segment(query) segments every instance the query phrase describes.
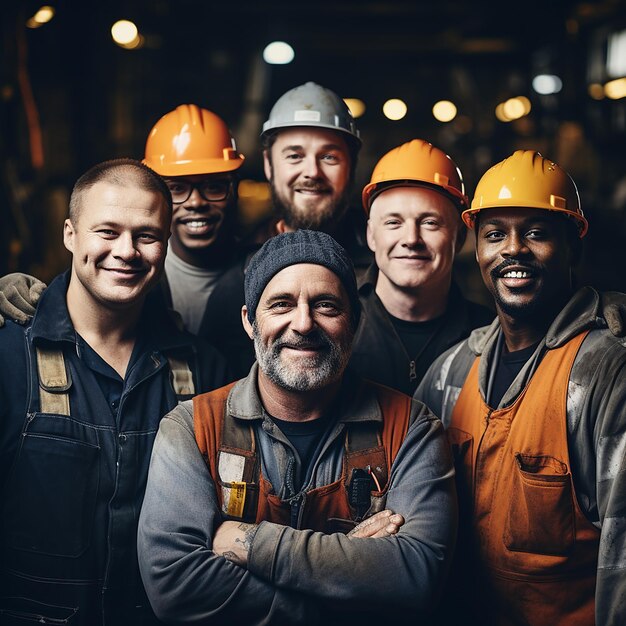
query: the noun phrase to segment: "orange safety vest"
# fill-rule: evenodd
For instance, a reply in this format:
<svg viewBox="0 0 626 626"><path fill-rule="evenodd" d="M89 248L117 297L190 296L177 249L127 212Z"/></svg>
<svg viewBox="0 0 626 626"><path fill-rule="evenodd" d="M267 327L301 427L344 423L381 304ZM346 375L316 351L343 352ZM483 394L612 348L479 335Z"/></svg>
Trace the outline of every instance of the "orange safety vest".
<svg viewBox="0 0 626 626"><path fill-rule="evenodd" d="M589 626L594 624L595 582L600 533L585 516L577 502L568 453L566 406L569 376L574 360L586 333L581 333L559 349L548 350L529 383L511 406L495 410L485 403L479 391L478 378L479 357L475 360L455 406L448 432L458 464L460 502L469 506L472 540L478 561L463 562L466 592L475 580L476 588L471 593L479 604L479 611L492 616L483 622L502 625L523 624L534 626Z"/></svg>
<svg viewBox="0 0 626 626"><path fill-rule="evenodd" d="M273 493L272 485L261 473L253 428L250 423L233 417L226 410L226 401L234 382L222 388L194 397L194 427L196 442L206 461L215 483L219 502L225 518L256 523L268 521L290 526L291 506ZM305 492L298 527L327 532L346 531L355 526L354 521L359 519L355 510L350 504L348 490L353 468L366 469L374 475L380 489L371 490L369 515L384 509L388 483L389 470L407 433L411 408L411 398L389 389L374 385L383 416L383 423L370 421L347 423L345 442L345 452L341 477L336 482Z"/></svg>

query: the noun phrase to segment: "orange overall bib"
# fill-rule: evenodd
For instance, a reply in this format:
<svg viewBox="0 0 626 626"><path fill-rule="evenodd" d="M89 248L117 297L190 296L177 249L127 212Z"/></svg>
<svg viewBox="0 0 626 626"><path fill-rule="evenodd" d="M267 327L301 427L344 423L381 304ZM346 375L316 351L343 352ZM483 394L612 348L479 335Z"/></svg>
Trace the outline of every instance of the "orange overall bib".
<svg viewBox="0 0 626 626"><path fill-rule="evenodd" d="M463 587L476 586L468 601L478 603L478 615L485 614L485 623L543 626L588 626L594 624L594 593L600 532L585 517L576 499L568 451L566 406L569 376L576 354L587 333L581 333L559 349L548 350L527 386L511 406L495 410L486 404L479 392L477 357L464 384L452 415L448 433L456 455L462 525L468 533L468 542L460 540L465 580L459 581Z"/></svg>

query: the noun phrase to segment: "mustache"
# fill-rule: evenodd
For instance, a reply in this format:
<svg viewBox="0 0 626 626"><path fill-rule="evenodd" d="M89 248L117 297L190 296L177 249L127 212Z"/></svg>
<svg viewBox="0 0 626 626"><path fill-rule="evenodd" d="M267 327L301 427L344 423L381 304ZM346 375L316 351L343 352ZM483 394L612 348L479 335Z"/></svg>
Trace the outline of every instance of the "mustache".
<svg viewBox="0 0 626 626"><path fill-rule="evenodd" d="M295 336L287 338L281 338L276 340L273 347L277 351L283 348L306 349L331 349L331 341L324 332L318 329L314 331L306 336Z"/></svg>
<svg viewBox="0 0 626 626"><path fill-rule="evenodd" d="M490 271L490 275L492 279L498 279L501 275L508 267L515 266L523 270L527 270L531 272L536 273L540 272L541 268L535 265L524 262L518 260L513 258L505 259L505 260Z"/></svg>
<svg viewBox="0 0 626 626"><path fill-rule="evenodd" d="M321 184L313 182L301 182L296 185L297 189L316 191L330 191L330 188L326 185Z"/></svg>

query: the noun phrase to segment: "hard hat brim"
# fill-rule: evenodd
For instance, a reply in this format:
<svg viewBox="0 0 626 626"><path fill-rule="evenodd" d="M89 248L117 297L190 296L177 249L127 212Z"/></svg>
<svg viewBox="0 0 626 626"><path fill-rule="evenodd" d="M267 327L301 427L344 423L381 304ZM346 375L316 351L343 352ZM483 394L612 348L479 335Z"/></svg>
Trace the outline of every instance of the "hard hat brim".
<svg viewBox="0 0 626 626"><path fill-rule="evenodd" d="M233 172L238 169L243 165L245 158L239 154L240 158L231 160L215 159L192 160L163 164L151 159L144 159L143 163L162 176L172 176L207 175Z"/></svg>

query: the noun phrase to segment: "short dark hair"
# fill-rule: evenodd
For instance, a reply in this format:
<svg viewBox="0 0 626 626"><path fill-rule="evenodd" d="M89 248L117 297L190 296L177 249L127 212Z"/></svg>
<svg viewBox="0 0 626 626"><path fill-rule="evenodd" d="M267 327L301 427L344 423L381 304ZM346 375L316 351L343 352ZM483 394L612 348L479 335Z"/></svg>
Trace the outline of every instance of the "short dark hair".
<svg viewBox="0 0 626 626"><path fill-rule="evenodd" d="M136 185L140 189L158 194L162 197L170 215L172 211L172 200L170 191L161 176L140 161L129 158L119 158L98 163L86 172L76 181L71 194L69 204L69 219L75 223L80 213L84 193L101 181L120 186Z"/></svg>

